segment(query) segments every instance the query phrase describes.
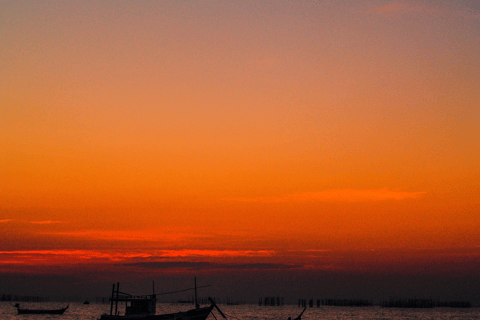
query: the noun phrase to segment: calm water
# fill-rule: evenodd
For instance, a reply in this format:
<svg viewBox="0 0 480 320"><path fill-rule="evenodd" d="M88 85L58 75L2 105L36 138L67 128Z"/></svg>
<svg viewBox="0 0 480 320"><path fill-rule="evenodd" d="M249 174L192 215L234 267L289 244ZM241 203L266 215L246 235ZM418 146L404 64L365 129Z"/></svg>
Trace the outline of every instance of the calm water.
<svg viewBox="0 0 480 320"><path fill-rule="evenodd" d="M318 308L307 308L301 320L318 319L403 319L433 319L437 320L450 319L480 319L480 308L459 309L451 308L416 309L403 309L372 307L330 307L325 306ZM109 304L102 304L92 303L86 306L79 302L72 302L64 315L18 315L16 309L8 302L0 302L0 320L45 320L49 319L70 320L97 320L101 314L109 312L110 308ZM281 319L286 320L290 317L295 318L303 309L296 306L271 307L252 305L243 305L235 306L219 305L220 309L227 315L227 319L234 320L242 319L262 320ZM157 307L157 313L166 313L189 310L193 307L189 305L176 305L159 303ZM45 303L20 303L24 308L60 308L65 306L69 303L43 302ZM223 319L214 309L215 316L218 320ZM211 314L207 320L216 320Z"/></svg>

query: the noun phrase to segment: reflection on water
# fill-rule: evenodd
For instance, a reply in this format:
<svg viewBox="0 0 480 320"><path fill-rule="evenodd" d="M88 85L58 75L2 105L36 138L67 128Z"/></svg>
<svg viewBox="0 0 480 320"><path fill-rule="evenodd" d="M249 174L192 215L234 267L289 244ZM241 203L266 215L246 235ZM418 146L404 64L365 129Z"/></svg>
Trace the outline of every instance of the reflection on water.
<svg viewBox="0 0 480 320"><path fill-rule="evenodd" d="M480 308L457 309L453 308L411 309L404 309L373 307L331 307L326 306L318 308L307 308L301 320L324 319L369 319L380 320L395 319L406 320L417 319L422 320L426 319L443 320L461 320L480 319ZM60 308L70 304L69 308L64 315L19 315L11 302L0 302L0 320L45 320L49 319L72 320L97 320L102 313L109 313L111 305L92 302L86 306L81 302L60 303L56 302L30 303L20 303L23 308L40 308L49 309ZM220 309L227 315L227 319L234 320L242 319L265 320L281 319L286 320L290 317L294 318L300 314L303 309L295 305L290 305L271 307L252 305L219 305ZM157 306L157 313L171 313L191 309L193 305L176 305L160 303ZM214 311L216 318L210 315L208 320L223 319L215 309Z"/></svg>

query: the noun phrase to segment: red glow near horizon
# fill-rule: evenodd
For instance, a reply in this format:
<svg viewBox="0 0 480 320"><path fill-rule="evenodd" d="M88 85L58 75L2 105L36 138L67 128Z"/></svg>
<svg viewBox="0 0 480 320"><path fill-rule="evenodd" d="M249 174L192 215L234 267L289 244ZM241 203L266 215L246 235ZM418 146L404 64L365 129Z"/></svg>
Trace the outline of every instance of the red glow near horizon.
<svg viewBox="0 0 480 320"><path fill-rule="evenodd" d="M293 280L296 274L350 273L407 274L472 274L479 265L480 231L480 148L479 110L480 39L478 7L466 2L353 1L193 2L139 0L134 3L113 1L103 6L88 2L23 3L9 2L1 7L5 27L0 34L3 64L0 88L0 275L58 274L71 275L119 268L124 274L200 272L226 274L284 272Z"/></svg>

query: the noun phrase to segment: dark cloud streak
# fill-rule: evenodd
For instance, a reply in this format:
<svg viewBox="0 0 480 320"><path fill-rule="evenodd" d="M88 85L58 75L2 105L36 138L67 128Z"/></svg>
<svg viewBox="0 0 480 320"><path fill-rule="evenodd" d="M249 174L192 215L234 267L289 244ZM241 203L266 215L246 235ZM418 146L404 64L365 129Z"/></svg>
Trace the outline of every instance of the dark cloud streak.
<svg viewBox="0 0 480 320"><path fill-rule="evenodd" d="M295 269L302 268L302 265L283 264L267 263L236 264L215 263L211 262L201 262L179 261L150 261L148 262L141 262L121 264L122 266L133 267L139 267L153 269L166 269L179 268L199 270L210 269L217 269L240 270L268 270L272 269L276 270L281 269L283 270L288 269Z"/></svg>

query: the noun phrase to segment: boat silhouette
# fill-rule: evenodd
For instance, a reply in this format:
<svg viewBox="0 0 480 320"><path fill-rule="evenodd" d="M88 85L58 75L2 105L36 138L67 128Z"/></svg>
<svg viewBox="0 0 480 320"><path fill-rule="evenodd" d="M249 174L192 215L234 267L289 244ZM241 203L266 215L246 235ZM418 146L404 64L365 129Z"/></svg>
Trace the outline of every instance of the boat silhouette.
<svg viewBox="0 0 480 320"><path fill-rule="evenodd" d="M63 308L59 309L29 309L21 308L19 304L18 303L13 306L17 308L18 315L19 314L53 314L62 315L68 309L69 305Z"/></svg>
<svg viewBox="0 0 480 320"><path fill-rule="evenodd" d="M197 288L195 278L195 308L184 312L179 312L164 314L156 314L156 303L157 299L154 291L152 295L143 295L137 296L122 292L119 291L119 284L117 281L117 286L113 285L111 299L110 314L102 314L99 320L128 320L132 319L139 320L171 320L175 319L190 320L205 320L210 314L214 308L226 319L224 314L210 297L208 299L211 305L204 307L200 307L197 302L196 290ZM121 315L118 307L118 302L125 303L125 312ZM185 291L187 290L175 291L178 292Z"/></svg>

